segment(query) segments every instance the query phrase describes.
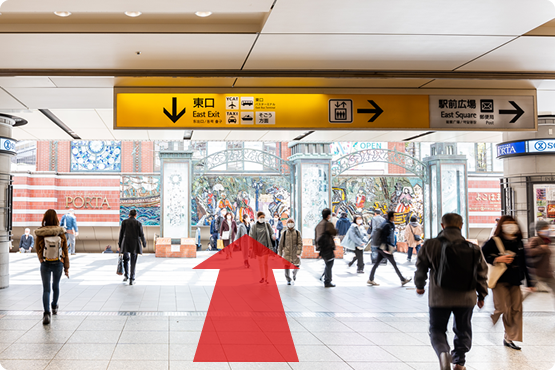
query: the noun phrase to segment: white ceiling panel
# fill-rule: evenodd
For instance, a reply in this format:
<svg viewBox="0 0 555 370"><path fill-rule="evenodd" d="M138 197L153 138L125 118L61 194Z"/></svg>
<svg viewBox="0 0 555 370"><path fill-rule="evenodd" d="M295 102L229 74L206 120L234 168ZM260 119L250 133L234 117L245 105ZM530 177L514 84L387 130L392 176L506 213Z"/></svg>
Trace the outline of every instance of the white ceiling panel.
<svg viewBox="0 0 555 370"><path fill-rule="evenodd" d="M309 135L302 139L303 142L317 142L322 141L327 142L327 141L331 142L341 140L341 138L353 132L346 130L322 131L317 130ZM305 131L297 131L297 136L302 135Z"/></svg>
<svg viewBox="0 0 555 370"><path fill-rule="evenodd" d="M261 137L260 141L288 142L291 141L296 137L307 131L305 131L287 130L289 131L275 130L271 130L273 131L268 131L265 135Z"/></svg>
<svg viewBox="0 0 555 370"><path fill-rule="evenodd" d="M38 140L38 138L34 135L33 135L32 131L28 131L21 127L14 127L12 133L12 137L17 140Z"/></svg>
<svg viewBox="0 0 555 370"><path fill-rule="evenodd" d="M50 79L56 87L67 88L102 88L100 87L109 88L113 88L115 81L115 77L51 77Z"/></svg>
<svg viewBox="0 0 555 370"><path fill-rule="evenodd" d="M27 110L23 111L16 111L8 113L25 119L29 122L25 125L21 127L28 131L41 130L49 130L58 131L66 135L62 130L43 114L37 110Z"/></svg>
<svg viewBox="0 0 555 370"><path fill-rule="evenodd" d="M538 114L551 114L555 113L555 91L551 90L539 90L537 93L537 98Z"/></svg>
<svg viewBox="0 0 555 370"><path fill-rule="evenodd" d="M245 131L241 130L231 130L224 140L229 141L260 141L262 137L268 133L268 131L256 130ZM194 133L192 137L195 137Z"/></svg>
<svg viewBox="0 0 555 370"><path fill-rule="evenodd" d="M25 129L37 138L37 140L73 140L71 136L70 136L61 129L57 128L57 130L49 129L32 129L34 130Z"/></svg>
<svg viewBox="0 0 555 370"><path fill-rule="evenodd" d="M0 61L0 68L75 69L240 69L255 39L255 34L35 34L0 34L0 45L10 45L10 53L4 53ZM138 50L141 54L137 55Z"/></svg>
<svg viewBox="0 0 555 370"><path fill-rule="evenodd" d="M555 37L524 36L517 39L491 52L464 66L459 70L468 71L482 71L486 70L505 71L524 71L535 72L548 71L552 72L555 71Z"/></svg>
<svg viewBox="0 0 555 370"><path fill-rule="evenodd" d="M109 129L109 130L114 138L118 140L143 140L147 141L150 140L149 135L147 130L117 130Z"/></svg>
<svg viewBox="0 0 555 370"><path fill-rule="evenodd" d="M0 109L26 109L26 107L19 102L19 101L15 99L9 94L4 90L0 89Z"/></svg>
<svg viewBox="0 0 555 370"><path fill-rule="evenodd" d="M88 129L79 127L74 129L74 131L81 139L86 140L113 140L115 139L110 130L106 128Z"/></svg>
<svg viewBox="0 0 555 370"><path fill-rule="evenodd" d="M87 129L105 129L107 128L104 122L99 115L94 109L70 110L53 109L52 112L63 122L69 127L75 130L78 128Z"/></svg>
<svg viewBox="0 0 555 370"><path fill-rule="evenodd" d="M52 12L62 10L75 13L82 12L90 13L94 12L103 13L112 13L138 10L144 13L193 13L197 11L210 11L217 13L268 12L274 0L235 0L231 1L227 0L203 0L201 6L198 0L159 0L155 1L149 0L120 0L116 1L110 0L80 1L70 0L9 0L2 5L1 12L19 12L23 13L34 12Z"/></svg>
<svg viewBox="0 0 555 370"><path fill-rule="evenodd" d="M411 0L351 0L339 2L332 0L278 0L275 5L263 29L263 33L355 33L410 34L509 35L521 35L539 26L555 17L555 5L548 0L468 0L462 1L426 0L417 1Z"/></svg>
<svg viewBox="0 0 555 370"><path fill-rule="evenodd" d="M193 133L192 140L205 141L225 141L227 136L230 134L231 130L194 130ZM177 138L183 139L184 130L181 130L177 136L175 134L173 137L173 141Z"/></svg>
<svg viewBox="0 0 555 370"><path fill-rule="evenodd" d="M417 88L432 80L428 79L383 79L329 78L238 78L235 87L315 87L332 88L336 87L341 88Z"/></svg>
<svg viewBox="0 0 555 370"><path fill-rule="evenodd" d="M36 77L21 76L17 77L0 77L0 86L5 88L14 87L31 87L35 88L50 87L56 87L52 81L47 77Z"/></svg>
<svg viewBox="0 0 555 370"><path fill-rule="evenodd" d="M425 85L425 88L466 89L536 89L535 85L540 83L538 81L528 80L492 80L458 79L436 79Z"/></svg>
<svg viewBox="0 0 555 370"><path fill-rule="evenodd" d="M7 88L6 90L29 108L38 109L111 109L113 105L113 88Z"/></svg>
<svg viewBox="0 0 555 370"><path fill-rule="evenodd" d="M508 42L512 38L506 37L401 35L307 35L263 34L259 38L248 59L244 69L274 69L278 70L289 69L346 69L419 70L452 70L496 47Z"/></svg>
<svg viewBox="0 0 555 370"><path fill-rule="evenodd" d="M115 86L120 87L166 87L170 86L179 87L231 87L237 78L197 78L189 77L191 78L175 77L177 78L169 77L120 77L116 79Z"/></svg>
<svg viewBox="0 0 555 370"><path fill-rule="evenodd" d="M184 130L147 130L149 140L183 140ZM129 131L131 130L113 130L115 131L119 131L124 132Z"/></svg>

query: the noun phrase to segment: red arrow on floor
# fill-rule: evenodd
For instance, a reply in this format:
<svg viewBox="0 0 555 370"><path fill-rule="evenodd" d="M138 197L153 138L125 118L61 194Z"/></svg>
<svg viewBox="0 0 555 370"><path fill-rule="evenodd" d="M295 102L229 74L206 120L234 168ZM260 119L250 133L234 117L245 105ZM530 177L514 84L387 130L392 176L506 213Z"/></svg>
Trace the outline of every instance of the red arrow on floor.
<svg viewBox="0 0 555 370"><path fill-rule="evenodd" d="M298 358L272 269L298 269L296 267L246 234L224 249L195 267L195 269L220 269L219 273L194 359L194 362L298 362ZM246 267L242 251L232 251L237 247L249 249L247 260L250 267Z"/></svg>

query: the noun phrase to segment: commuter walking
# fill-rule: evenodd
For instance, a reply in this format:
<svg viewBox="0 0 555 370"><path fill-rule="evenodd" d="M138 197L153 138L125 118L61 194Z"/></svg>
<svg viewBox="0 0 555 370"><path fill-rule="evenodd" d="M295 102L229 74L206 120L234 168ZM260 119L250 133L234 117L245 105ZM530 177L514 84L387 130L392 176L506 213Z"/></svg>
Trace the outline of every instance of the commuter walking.
<svg viewBox="0 0 555 370"><path fill-rule="evenodd" d="M338 218L335 212L332 212L332 217L330 221L334 226L337 229L336 223L337 225Z"/></svg>
<svg viewBox="0 0 555 370"><path fill-rule="evenodd" d="M322 212L322 219L315 229L315 241L316 249L325 263L324 278L324 287L336 287L332 282L332 271L335 255L334 256L335 246L334 238L338 232L330 221L331 217L331 211L329 208L325 208Z"/></svg>
<svg viewBox="0 0 555 370"><path fill-rule="evenodd" d="M386 221L381 225L380 232L374 235L377 239L379 235L380 245L378 251L378 256L371 271L367 284L374 286L380 286L374 280L376 270L383 259L387 259L392 265L401 281L402 287L412 280L412 278L404 278L398 268L396 262L392 253L395 248L395 225L393 224L394 212L391 211L387 213Z"/></svg>
<svg viewBox="0 0 555 370"><path fill-rule="evenodd" d="M295 266L299 267L301 262L300 258L302 253L303 245L301 233L295 228L295 223L293 219L289 218L286 223L287 227L282 233L280 238L278 254ZM285 269L285 276L287 281L287 285L292 285L296 280L298 269L292 269L292 279L291 276L291 269Z"/></svg>
<svg viewBox="0 0 555 370"><path fill-rule="evenodd" d="M223 240L224 248L226 252L226 259L232 258L233 253L233 247L227 248L235 239L237 232L237 226L235 220L233 220L233 216L231 212L227 212L225 219L221 224L220 233L220 238Z"/></svg>
<svg viewBox="0 0 555 370"><path fill-rule="evenodd" d="M406 226L404 235L407 243L408 244L407 261L411 262L413 254L413 250L416 249L417 255L422 245L422 238L423 230L421 225L417 221L417 216L411 216L410 223Z"/></svg>
<svg viewBox="0 0 555 370"><path fill-rule="evenodd" d="M253 253L257 256L259 264L261 279L259 282L269 284L268 279L268 256L270 255L270 251L273 251L275 239L272 228L266 221L264 212L257 212L257 222L251 227L250 236L263 246L255 244L253 247Z"/></svg>
<svg viewBox="0 0 555 370"><path fill-rule="evenodd" d="M428 299L429 303L430 337L431 343L439 359L441 370L450 370L452 362L454 370L464 370L466 353L470 350L472 343L472 331L471 320L474 307L476 303L480 309L484 306L484 298L488 295L487 282L487 265L478 246L466 241L461 232L463 220L460 215L453 213L443 215L441 223L443 230L437 237L426 241L417 256L415 279L417 294L421 295L425 294L425 285L429 275L429 290ZM450 354L450 347L446 338L447 326L452 313L454 317L453 331L455 335L453 350Z"/></svg>
<svg viewBox="0 0 555 370"><path fill-rule="evenodd" d="M237 229L237 240L240 240L240 246L244 261L245 268L249 268L250 266L248 261L250 245L250 239L248 238L240 239L244 236L249 234L251 226L250 226L248 214L244 214L242 222L239 223Z"/></svg>
<svg viewBox="0 0 555 370"><path fill-rule="evenodd" d="M368 241L364 232L363 220L361 215L355 215L353 224L350 227L344 239L343 240L342 244L346 249L354 251L355 255L348 265L350 268L357 261L357 273L364 273L364 262L363 253Z"/></svg>
<svg viewBox="0 0 555 370"><path fill-rule="evenodd" d="M551 262L551 252L550 245L552 241L550 237L550 233L549 224L544 221L537 221L535 228L537 235L529 240L526 250L527 264L530 268L530 273L540 282L546 284L551 289L553 294L555 295L555 279Z"/></svg>
<svg viewBox="0 0 555 370"><path fill-rule="evenodd" d="M343 212L340 217L337 221L336 223L332 223L335 227L337 230L337 234L341 242L349 230L351 223L347 216L348 216L346 212Z"/></svg>
<svg viewBox="0 0 555 370"><path fill-rule="evenodd" d="M129 281L129 285L133 285L135 280L135 273L138 254L143 254L143 247L146 248L146 242L143 231L141 222L136 219L137 212L134 208L129 213L129 218L123 221L120 229L118 245L120 250L123 255L125 276L124 274L124 282Z"/></svg>
<svg viewBox="0 0 555 370"><path fill-rule="evenodd" d="M370 234L371 250L371 262L374 264L378 257L378 250L380 246L380 239L376 236L380 233L381 228L385 221L385 218L381 216L382 212L378 209L375 209L374 216L371 220L368 232Z"/></svg>
<svg viewBox="0 0 555 370"><path fill-rule="evenodd" d="M504 216L499 219L498 226L493 236L482 248L483 254L490 268L501 269L507 269L495 280L490 277L488 284L492 290L495 311L491 316L494 326L502 314L505 332L503 344L507 347L517 350L522 349L513 342L516 341L522 342L523 317L521 283L526 278L527 285L533 292L534 286L531 280L525 259L525 254L521 231L515 219L510 216Z"/></svg>
<svg viewBox="0 0 555 370"><path fill-rule="evenodd" d="M35 230L36 240L36 251L40 264L40 270L43 287L43 307L44 311L43 318L43 325L48 325L51 321L51 315L57 315L60 290L59 285L63 270L68 278L70 263L68 255L68 248L66 236L63 228L59 226L59 220L55 210L50 209L45 212L41 223L41 227ZM50 304L50 296L51 290L53 293L52 301Z"/></svg>
<svg viewBox="0 0 555 370"><path fill-rule="evenodd" d="M217 243L219 235L219 231L216 227L216 219L217 218L213 217L210 222L210 235L211 233L210 242L210 249L215 251L216 249L217 251Z"/></svg>
<svg viewBox="0 0 555 370"><path fill-rule="evenodd" d="M66 237L70 255L75 255L76 254L75 250L75 246L76 238L79 235L78 230L77 221L74 213L74 209L70 209L67 214L62 217L60 224L66 231Z"/></svg>
<svg viewBox="0 0 555 370"><path fill-rule="evenodd" d="M278 248L280 235L284 227L282 222L279 218L279 216L277 212L275 212L274 215L273 219L270 220L269 223L272 226L275 237L274 249L272 250L277 253Z"/></svg>
<svg viewBox="0 0 555 370"><path fill-rule="evenodd" d="M26 228L20 240L19 247L20 253L31 253L34 246L34 238L30 233L30 229Z"/></svg>

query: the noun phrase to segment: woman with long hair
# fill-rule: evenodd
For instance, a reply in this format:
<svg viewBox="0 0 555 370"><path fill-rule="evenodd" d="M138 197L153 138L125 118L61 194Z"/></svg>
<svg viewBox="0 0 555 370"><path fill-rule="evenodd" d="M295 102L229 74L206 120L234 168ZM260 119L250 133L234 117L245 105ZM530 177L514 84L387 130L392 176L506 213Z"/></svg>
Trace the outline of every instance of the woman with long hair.
<svg viewBox="0 0 555 370"><path fill-rule="evenodd" d="M261 279L259 282L269 284L268 279L268 257L271 251L273 251L275 240L276 239L272 228L266 220L264 212L257 212L257 222L251 226L250 236L259 243L253 243L253 253L258 259L260 271Z"/></svg>
<svg viewBox="0 0 555 370"><path fill-rule="evenodd" d="M35 231L36 239L36 251L40 264L40 270L43 287L43 306L44 310L43 319L43 324L48 325L51 321L51 315L57 315L58 309L58 303L60 292L59 286L63 270L69 279L69 270L70 264L68 254L68 247L64 229L59 226L59 222L56 210L50 209L45 212L42 220L41 227ZM50 304L50 294L52 290L54 295Z"/></svg>
<svg viewBox="0 0 555 370"><path fill-rule="evenodd" d="M522 342L523 320L521 282L526 277L527 286L533 290L533 286L526 264L524 247L520 227L514 218L510 216L502 216L498 222L497 227L492 238L486 242L482 248L483 255L487 263L494 266L505 265L506 269L496 282L492 290L495 310L491 316L494 326L502 315L505 332L503 344L507 347L517 350L522 349L513 342L516 341ZM493 286L492 282L488 281L488 285Z"/></svg>
<svg viewBox="0 0 555 370"><path fill-rule="evenodd" d="M362 216L358 214L354 216L353 222L350 227L346 234L342 244L345 248L353 251L355 255L348 265L350 268L357 260L357 273L364 273L364 262L363 253L366 246L368 242L365 231L363 228L363 220Z"/></svg>
<svg viewBox="0 0 555 370"><path fill-rule="evenodd" d="M226 252L226 259L232 258L232 248L226 248L235 240L235 236L237 233L237 225L233 219L233 215L231 212L227 212L225 218L221 223L220 230L220 238L223 240L224 248Z"/></svg>

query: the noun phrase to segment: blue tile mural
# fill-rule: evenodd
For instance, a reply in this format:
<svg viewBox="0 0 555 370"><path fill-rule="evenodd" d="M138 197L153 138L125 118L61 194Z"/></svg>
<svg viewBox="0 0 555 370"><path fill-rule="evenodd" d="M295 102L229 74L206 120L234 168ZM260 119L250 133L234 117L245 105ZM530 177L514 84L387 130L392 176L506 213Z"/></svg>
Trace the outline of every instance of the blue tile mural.
<svg viewBox="0 0 555 370"><path fill-rule="evenodd" d="M80 172L92 172L96 171L103 172L121 172L121 141L73 141L71 147L71 171Z"/></svg>

